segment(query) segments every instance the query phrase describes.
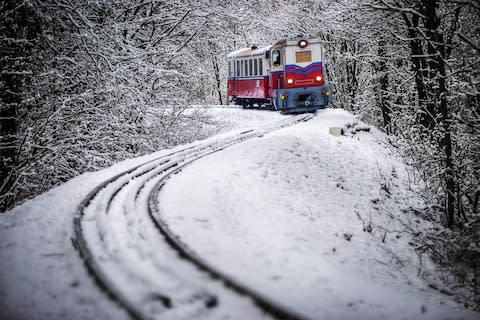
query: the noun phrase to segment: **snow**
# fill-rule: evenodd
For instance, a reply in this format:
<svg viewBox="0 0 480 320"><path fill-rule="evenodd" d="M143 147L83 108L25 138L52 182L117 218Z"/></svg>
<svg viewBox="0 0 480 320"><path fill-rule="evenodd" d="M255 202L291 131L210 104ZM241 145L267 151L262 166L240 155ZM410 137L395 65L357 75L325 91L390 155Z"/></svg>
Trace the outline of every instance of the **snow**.
<svg viewBox="0 0 480 320"><path fill-rule="evenodd" d="M117 319L128 319L127 315L98 290L88 275L78 254L73 250L71 242L73 214L76 207L92 187L103 180L104 174L101 172L96 174L88 173L72 180L0 216L0 319Z"/></svg>
<svg viewBox="0 0 480 320"><path fill-rule="evenodd" d="M262 55L267 51L269 51L272 46L273 45L268 45L270 46L266 46L262 47L252 50L252 55Z"/></svg>
<svg viewBox="0 0 480 320"><path fill-rule="evenodd" d="M248 56L261 55L265 53L267 51L273 46L271 45L267 46L265 46L258 48L253 49L251 48L242 48L229 53L227 56L229 58L244 56Z"/></svg>
<svg viewBox="0 0 480 320"><path fill-rule="evenodd" d="M213 109L206 109L207 113L215 117L218 122L222 124L222 131L225 132L232 130L246 130L252 128L258 128L270 123L284 119L285 119L285 116L277 112L272 111L254 110L245 110L241 108L235 108Z"/></svg>
<svg viewBox="0 0 480 320"><path fill-rule="evenodd" d="M462 309L449 298L432 290L416 275L421 268L416 254L408 244L409 236L404 231L405 226L421 229L423 222L401 210L422 205L420 199L411 191L403 162L382 141L383 135L374 129L338 137L328 135L328 128L355 122L353 116L343 110L324 110L308 122L282 129L231 147L194 162L167 182L159 198L163 214L170 226L193 250L236 279L284 305L315 319L349 318L382 319L434 319L479 318L477 314ZM0 319L129 319L128 315L99 289L87 272L82 261L72 245L74 212L81 201L98 184L119 173L173 150L164 150L143 157L127 160L101 171L84 174L0 216ZM140 208L131 202L125 207L117 206L113 212L115 223L102 223L110 250L124 250L114 237L120 235L131 245L140 245L142 232L149 240L143 255L151 260L121 254L117 257L131 265L131 272L147 280L153 265L163 258L154 254L162 248L157 235L145 222L134 226L134 216L117 214L124 210L131 212ZM190 146L199 146L232 136L248 128L261 127L286 117L274 112L212 108L207 110L223 125L221 134L206 140L194 142ZM238 318L249 304L233 305L235 298L226 298L227 304ZM170 269L185 276L190 272L172 259ZM152 280L175 288L175 279L165 278ZM134 199L136 195L124 191L117 196L123 199ZM212 283L208 290L225 290ZM431 271L428 260L424 260L426 271ZM116 260L106 262L114 270ZM186 315L178 314L171 319L183 319ZM132 185L140 183L134 179L128 182Z"/></svg>
<svg viewBox="0 0 480 320"><path fill-rule="evenodd" d="M131 305L143 319L181 319L194 317L198 319L243 319L247 317L253 319L268 319L247 299L237 296L224 287L222 282L209 279L203 272L199 272L195 266L181 258L164 240L150 218L147 205L149 195L158 180L169 173L168 169L175 170L174 166L177 162L194 158L200 151L195 147L149 163L107 185L87 206L82 224L86 239L93 256L97 257L97 269L109 283L109 288L115 290L117 296L122 296L122 300ZM214 309L206 306L220 297L221 301ZM211 152L210 146L205 152Z"/></svg>
<svg viewBox="0 0 480 320"><path fill-rule="evenodd" d="M236 50L228 54L227 55L228 58L239 56L248 55L245 53L250 53L251 49L252 48L242 48L237 50Z"/></svg>
<svg viewBox="0 0 480 320"><path fill-rule="evenodd" d="M421 221L401 210L421 206L421 200L411 191L405 167L399 158L381 141L384 137L379 131L360 132L350 136L334 137L328 134L329 127L341 126L355 121L352 115L342 110L325 110L319 112L314 120L269 134L260 139L248 141L197 161L167 182L159 200L162 213L173 231L198 254L237 280L313 319L414 319L450 319L479 317L462 309L448 298L430 289L418 275L423 270L418 256L408 244L410 238L404 227L421 228Z"/></svg>
<svg viewBox="0 0 480 320"><path fill-rule="evenodd" d="M73 230L73 219L76 208L94 187L111 177L132 167L169 152L181 149L183 145L169 150L165 150L146 156L124 161L104 170L79 176L5 213L0 216L0 319L119 319L129 319L128 315L105 295L96 285L87 272L79 255L72 246ZM223 124L222 133L210 139L193 143L192 146L227 137L248 128L254 127L284 118L275 112L248 111L237 108L233 109L213 109L205 111L214 115Z"/></svg>

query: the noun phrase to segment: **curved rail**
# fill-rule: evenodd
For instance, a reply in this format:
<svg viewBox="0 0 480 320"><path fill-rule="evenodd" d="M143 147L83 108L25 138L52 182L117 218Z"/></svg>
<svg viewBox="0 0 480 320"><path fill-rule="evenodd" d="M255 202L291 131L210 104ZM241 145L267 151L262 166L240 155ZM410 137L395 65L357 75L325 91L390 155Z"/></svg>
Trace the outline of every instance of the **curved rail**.
<svg viewBox="0 0 480 320"><path fill-rule="evenodd" d="M125 220L121 230L126 231L132 220L132 215L137 205L131 203L137 201L140 208L145 201L146 210L139 210L139 216L145 211L151 222L144 221L141 223L151 223L163 236L167 245L189 263L206 272L238 293L251 299L265 312L276 318L283 319L305 319L299 315L236 281L198 256L176 237L161 218L156 199L167 178L195 160L251 138L303 121L311 119L313 115L299 115L282 120L260 130L248 130L231 137L220 139L212 143L203 143L178 150L155 158L116 175L94 188L78 207L74 219L75 246L78 250L87 267L99 285L135 319L153 319L158 312L158 305L165 310L171 309L173 304L180 304L184 301L196 301L207 310L218 305L218 298L207 290L200 289L194 284L185 284L181 278L171 286L180 292L173 300L168 293L148 282L156 278L134 274L139 272L127 262L136 261L134 257L129 260L123 256L132 255L125 250L131 246L132 242L117 245L116 240L122 240L122 233L109 230L113 221L109 216L114 216ZM131 278L137 280L140 295L126 293L124 281ZM150 261L145 271L160 270L155 261ZM140 237L144 236L142 227L137 227ZM142 255L140 250L133 255ZM108 241L104 239L110 237L115 239ZM161 270L168 275L170 271ZM122 274L120 278L116 277L118 273ZM119 210L125 215L119 215Z"/></svg>
<svg viewBox="0 0 480 320"><path fill-rule="evenodd" d="M149 213L151 217L158 229L173 248L185 259L189 261L200 269L210 274L213 278L221 280L229 287L240 294L248 296L263 310L267 312L276 318L288 320L297 320L306 319L305 317L288 308L283 306L251 288L242 284L207 261L199 256L172 231L162 217L158 202L159 194L166 181L173 174L180 172L186 166L198 158L185 163L178 167L168 176L164 177L158 181L149 196Z"/></svg>

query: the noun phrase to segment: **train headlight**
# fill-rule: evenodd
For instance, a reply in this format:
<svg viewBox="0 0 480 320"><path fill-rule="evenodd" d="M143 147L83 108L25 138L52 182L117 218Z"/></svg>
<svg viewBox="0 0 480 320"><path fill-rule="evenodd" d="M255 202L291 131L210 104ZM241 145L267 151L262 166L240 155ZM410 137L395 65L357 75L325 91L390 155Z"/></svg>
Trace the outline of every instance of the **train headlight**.
<svg viewBox="0 0 480 320"><path fill-rule="evenodd" d="M300 40L298 43L298 45L300 48L304 48L308 45L308 41L304 40Z"/></svg>
<svg viewBox="0 0 480 320"><path fill-rule="evenodd" d="M324 96L328 96L327 97L331 95L329 94L331 94L329 90L325 89L327 90L323 90L323 91Z"/></svg>
<svg viewBox="0 0 480 320"><path fill-rule="evenodd" d="M285 100L286 96L282 95L280 97L281 100Z"/></svg>
<svg viewBox="0 0 480 320"><path fill-rule="evenodd" d="M287 83L289 84L293 84L294 80L292 79L287 79Z"/></svg>
<svg viewBox="0 0 480 320"><path fill-rule="evenodd" d="M318 76L314 79L318 82L320 82L322 80L322 76Z"/></svg>

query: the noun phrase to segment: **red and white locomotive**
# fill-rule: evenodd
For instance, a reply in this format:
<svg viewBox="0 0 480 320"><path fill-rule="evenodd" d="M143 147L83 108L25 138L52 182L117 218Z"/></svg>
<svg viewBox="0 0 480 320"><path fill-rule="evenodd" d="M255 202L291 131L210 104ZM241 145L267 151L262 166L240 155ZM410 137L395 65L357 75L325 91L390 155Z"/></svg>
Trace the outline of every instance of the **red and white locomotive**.
<svg viewBox="0 0 480 320"><path fill-rule="evenodd" d="M308 39L298 38L282 40L273 45L260 48L255 47L241 49L227 54L228 66L228 96L230 100L244 107L258 105L273 108L286 113L299 112L310 112L326 107L332 99L331 86L326 83L326 77L324 61L324 51L319 39Z"/></svg>

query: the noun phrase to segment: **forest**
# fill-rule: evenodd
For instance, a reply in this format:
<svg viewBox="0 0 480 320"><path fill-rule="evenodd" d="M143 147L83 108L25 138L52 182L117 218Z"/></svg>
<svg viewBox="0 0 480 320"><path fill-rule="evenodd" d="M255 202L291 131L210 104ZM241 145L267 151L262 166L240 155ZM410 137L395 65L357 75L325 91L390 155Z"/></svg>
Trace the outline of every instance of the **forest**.
<svg viewBox="0 0 480 320"><path fill-rule="evenodd" d="M420 252L428 252L437 263L452 291L465 305L478 310L480 306L480 5L476 0L252 0L171 1L149 0L0 0L0 213L82 173L101 169L122 160L205 137L215 132L217 124L200 110L190 111L190 105L226 104L226 53L240 48L272 44L281 39L303 35L322 39L326 50L329 82L335 87L334 107L346 109L388 134L390 144L400 151L411 168L411 183L420 187L427 206L415 213L421 218L436 222L438 226L427 233L415 234L415 247Z"/></svg>

